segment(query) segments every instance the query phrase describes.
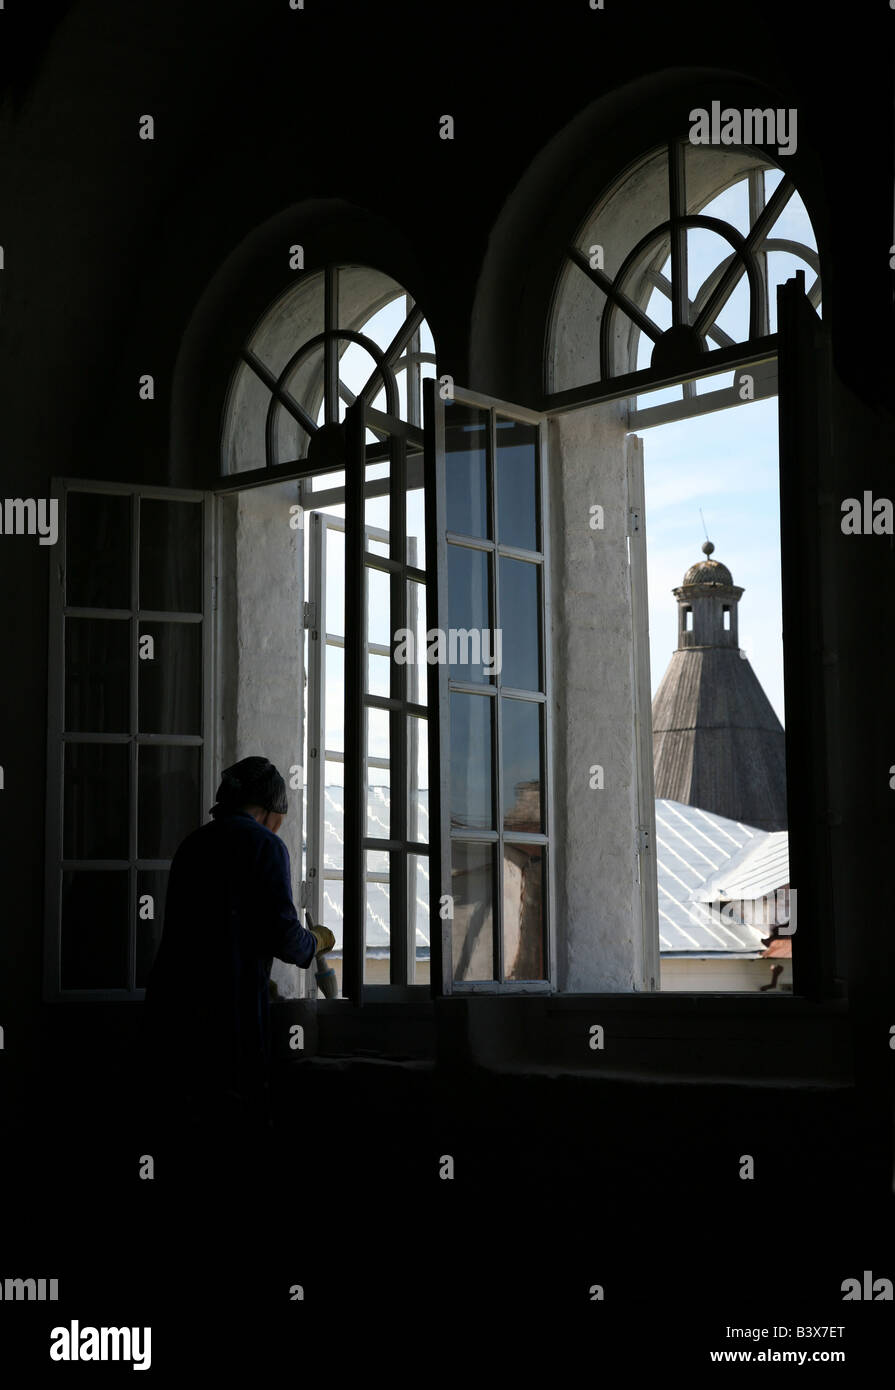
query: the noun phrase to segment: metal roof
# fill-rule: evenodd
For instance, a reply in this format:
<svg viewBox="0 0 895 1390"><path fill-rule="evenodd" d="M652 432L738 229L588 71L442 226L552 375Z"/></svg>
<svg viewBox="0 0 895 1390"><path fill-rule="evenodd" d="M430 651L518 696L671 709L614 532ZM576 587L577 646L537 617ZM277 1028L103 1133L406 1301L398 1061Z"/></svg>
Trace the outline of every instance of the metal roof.
<svg viewBox="0 0 895 1390"><path fill-rule="evenodd" d="M723 921L705 905L715 895L707 889L722 882L741 883L761 883L770 874L776 888L788 881L787 834L774 834L668 799L656 799L656 816L660 951L692 954L762 952L760 928ZM366 907L366 942L369 949L379 952L389 946L389 884L369 883ZM343 787L325 787L325 864L329 867L341 866L343 839ZM425 953L429 946L429 894L428 863L420 859L416 901L416 947ZM324 919L336 935L336 949L342 949L342 882L327 878L321 886L325 902ZM387 823L388 788L370 787L370 822ZM428 793L421 793L420 823L428 824ZM787 877L780 881L776 865L786 865ZM728 896L745 898L750 894L738 891Z"/></svg>
<svg viewBox="0 0 895 1390"><path fill-rule="evenodd" d="M699 891L709 878L713 879L745 851L761 846L770 837L767 832L692 806L658 797L655 804L660 951L695 954L762 951L761 930L748 924L729 923L705 906L710 897L700 901Z"/></svg>
<svg viewBox="0 0 895 1390"><path fill-rule="evenodd" d="M768 895L789 884L788 832L780 831L765 834L761 842L748 844L717 874L707 880L696 892L698 899L705 902L723 899L739 899L754 900Z"/></svg>

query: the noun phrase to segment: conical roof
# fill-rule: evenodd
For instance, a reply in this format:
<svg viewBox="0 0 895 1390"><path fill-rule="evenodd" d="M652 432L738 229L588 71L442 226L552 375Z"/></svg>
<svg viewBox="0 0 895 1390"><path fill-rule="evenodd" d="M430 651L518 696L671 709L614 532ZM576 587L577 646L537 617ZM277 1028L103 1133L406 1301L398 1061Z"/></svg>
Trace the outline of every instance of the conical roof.
<svg viewBox="0 0 895 1390"><path fill-rule="evenodd" d="M675 592L680 610L679 641L652 704L655 797L679 802L765 830L774 831L786 829L785 737L783 728L748 660L736 644L736 609L742 590L735 586L727 567L709 559L691 567Z"/></svg>

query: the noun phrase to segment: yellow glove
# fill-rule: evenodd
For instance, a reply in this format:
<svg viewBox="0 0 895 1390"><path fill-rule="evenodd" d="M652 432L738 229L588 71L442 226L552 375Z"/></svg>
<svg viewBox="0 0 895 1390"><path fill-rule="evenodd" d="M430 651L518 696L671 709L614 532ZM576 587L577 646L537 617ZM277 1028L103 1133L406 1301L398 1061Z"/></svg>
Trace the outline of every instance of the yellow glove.
<svg viewBox="0 0 895 1390"><path fill-rule="evenodd" d="M318 925L309 929L317 942L317 948L316 955L330 951L335 945L335 937L332 931L324 925Z"/></svg>

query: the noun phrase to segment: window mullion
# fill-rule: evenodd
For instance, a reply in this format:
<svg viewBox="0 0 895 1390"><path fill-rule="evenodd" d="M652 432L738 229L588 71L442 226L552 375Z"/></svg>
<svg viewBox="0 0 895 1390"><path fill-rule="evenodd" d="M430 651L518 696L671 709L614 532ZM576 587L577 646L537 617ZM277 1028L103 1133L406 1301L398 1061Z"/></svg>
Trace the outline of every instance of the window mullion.
<svg viewBox="0 0 895 1390"><path fill-rule="evenodd" d="M339 319L338 292L338 270L332 266L327 266L325 271L324 286L324 324L326 335L324 355L325 380L324 385L324 420L326 424L338 423L339 409L339 361L336 335Z"/></svg>
<svg viewBox="0 0 895 1390"><path fill-rule="evenodd" d="M390 449L390 502L389 506L390 556L397 564L390 577L390 591L392 659L390 673L390 695L398 704L389 714L390 742L390 837L402 846L391 854L390 913L390 983L403 986L411 982L408 970L408 900L407 815L410 790L407 748L407 663L394 660L395 632L407 628L406 557L406 441L394 435Z"/></svg>
<svg viewBox="0 0 895 1390"><path fill-rule="evenodd" d="M681 220L686 214L685 151L684 142L676 140L669 143L668 158L669 184L669 202L671 229L672 324L676 328L687 324L689 317L687 240L687 231Z"/></svg>

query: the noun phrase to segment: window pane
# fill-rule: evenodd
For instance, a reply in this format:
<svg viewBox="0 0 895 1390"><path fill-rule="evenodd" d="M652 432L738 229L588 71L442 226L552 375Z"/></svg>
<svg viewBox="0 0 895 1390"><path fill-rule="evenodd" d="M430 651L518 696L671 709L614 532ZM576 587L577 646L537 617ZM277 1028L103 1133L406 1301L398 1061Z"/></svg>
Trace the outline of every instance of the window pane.
<svg viewBox="0 0 895 1390"><path fill-rule="evenodd" d="M324 868L343 869L344 839L344 768L343 764L326 761L324 775L323 820L323 860Z"/></svg>
<svg viewBox="0 0 895 1390"><path fill-rule="evenodd" d="M414 934L413 976L408 983L414 984L428 984L430 979L429 966L430 928L429 909L429 856L408 855L408 896L410 929Z"/></svg>
<svg viewBox="0 0 895 1390"><path fill-rule="evenodd" d="M181 841L205 819L200 802L200 748L179 746L140 746L138 750L138 857L152 859L171 859Z"/></svg>
<svg viewBox="0 0 895 1390"><path fill-rule="evenodd" d="M140 553L139 606L143 609L178 612L199 612L202 608L202 510L200 504L147 498L140 501Z"/></svg>
<svg viewBox="0 0 895 1390"><path fill-rule="evenodd" d="M128 744L67 744L65 750L64 837L64 857L69 859L128 858Z"/></svg>
<svg viewBox="0 0 895 1390"><path fill-rule="evenodd" d="M125 620L67 618L65 622L65 702L64 727L68 732L129 733L129 681L130 623Z"/></svg>
<svg viewBox="0 0 895 1390"><path fill-rule="evenodd" d="M413 653L416 660L409 666L408 674L407 697L410 702L424 705L428 704L428 673L426 631L426 586L409 580L407 587L407 626L414 635Z"/></svg>
<svg viewBox="0 0 895 1390"><path fill-rule="evenodd" d="M497 538L500 544L532 550L539 550L537 519L537 452L538 426L498 418L496 422L497 457L497 491L498 521Z"/></svg>
<svg viewBox="0 0 895 1390"><path fill-rule="evenodd" d="M368 851L365 855L365 948L364 981L371 984L388 984L390 980L390 906L389 883L370 879L378 871L374 864L382 858L378 853L374 858Z"/></svg>
<svg viewBox="0 0 895 1390"><path fill-rule="evenodd" d="M523 690L540 691L539 635L540 631L538 587L539 566L501 556L499 561L500 582L502 681L504 686Z"/></svg>
<svg viewBox="0 0 895 1390"><path fill-rule="evenodd" d="M202 668L202 625L198 623L141 623L138 668L139 732L162 734L197 735L201 733ZM151 647L142 640L151 636Z"/></svg>
<svg viewBox="0 0 895 1390"><path fill-rule="evenodd" d="M407 561L409 565L418 568L425 568L426 559L425 544L425 527L424 490L420 488L408 491L406 499Z"/></svg>
<svg viewBox="0 0 895 1390"><path fill-rule="evenodd" d="M492 829L493 825L491 770L492 753L491 698L452 691L451 698L450 748L450 824L454 828Z"/></svg>
<svg viewBox="0 0 895 1390"><path fill-rule="evenodd" d="M541 706L536 703L505 698L501 701L502 711L502 781L504 828L528 833L539 833L543 830L541 791Z"/></svg>
<svg viewBox="0 0 895 1390"><path fill-rule="evenodd" d="M131 608L130 552L131 548L131 497L71 491L67 500L66 566L66 603L71 606Z"/></svg>
<svg viewBox="0 0 895 1390"><path fill-rule="evenodd" d="M452 845L451 891L453 899L452 946L453 980L490 980L494 978L493 955L493 873L494 851L491 845L478 845L455 841Z"/></svg>
<svg viewBox="0 0 895 1390"><path fill-rule="evenodd" d="M445 406L446 503L447 530L482 538L490 535L488 525L486 449L489 425L489 412L449 400Z"/></svg>
<svg viewBox="0 0 895 1390"><path fill-rule="evenodd" d="M488 564L487 552L448 545L448 615L452 649L448 654L451 660L450 674L453 679L473 683L483 683L491 677L490 668L486 671L483 659L492 655L491 646Z"/></svg>
<svg viewBox="0 0 895 1390"><path fill-rule="evenodd" d="M136 988L145 988L162 935L166 894L168 882L168 870L142 870L137 873L136 936Z"/></svg>
<svg viewBox="0 0 895 1390"><path fill-rule="evenodd" d="M524 845L505 843L503 851L503 902L504 974L506 979L529 980L545 978L544 941L544 886L543 863L545 847L541 845Z"/></svg>
<svg viewBox="0 0 895 1390"><path fill-rule="evenodd" d="M388 698L390 694L391 661L389 657L368 653L367 692L381 697Z"/></svg>
<svg viewBox="0 0 895 1390"><path fill-rule="evenodd" d="M388 761L389 757L389 712L374 708L366 710L367 722L367 756L368 760L367 779L368 783L366 829L366 836L382 839L390 838L390 778L389 769L370 765L370 760L375 758Z"/></svg>
<svg viewBox="0 0 895 1390"><path fill-rule="evenodd" d="M125 871L75 871L63 873L61 909L61 984L63 989L128 988L128 944L129 936L128 903L129 874Z"/></svg>
<svg viewBox="0 0 895 1390"><path fill-rule="evenodd" d="M325 647L325 707L324 712L325 750L333 752L344 752L344 648L328 642Z"/></svg>
<svg viewBox="0 0 895 1390"><path fill-rule="evenodd" d="M409 716L407 720L408 736L408 763L410 775L410 803L408 813L408 840L419 843L429 843L429 831L428 803L429 795L428 762L428 720Z"/></svg>
<svg viewBox="0 0 895 1390"><path fill-rule="evenodd" d="M345 532L330 527L326 531L326 549L325 582L326 586L325 607L325 630L327 634L344 637L344 587L345 565Z"/></svg>
<svg viewBox="0 0 895 1390"><path fill-rule="evenodd" d="M377 644L388 648L390 653L392 642L390 593L390 575L369 565L366 568L367 590L367 639L369 644Z"/></svg>

